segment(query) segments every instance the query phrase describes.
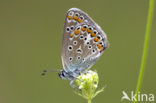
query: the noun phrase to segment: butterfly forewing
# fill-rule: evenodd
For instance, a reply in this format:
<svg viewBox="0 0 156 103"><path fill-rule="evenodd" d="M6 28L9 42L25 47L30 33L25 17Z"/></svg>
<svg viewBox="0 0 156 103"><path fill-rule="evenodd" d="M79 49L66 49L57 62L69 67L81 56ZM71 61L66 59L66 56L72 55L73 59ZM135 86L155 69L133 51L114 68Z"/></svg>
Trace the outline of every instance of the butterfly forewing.
<svg viewBox="0 0 156 103"><path fill-rule="evenodd" d="M84 12L79 9L75 8L71 8L73 9L68 10L65 20L63 35L62 60L63 66L66 72L73 72L77 71L82 72L86 70L92 66L99 58L102 54L104 50L108 47L108 44L106 35L98 25Z"/></svg>

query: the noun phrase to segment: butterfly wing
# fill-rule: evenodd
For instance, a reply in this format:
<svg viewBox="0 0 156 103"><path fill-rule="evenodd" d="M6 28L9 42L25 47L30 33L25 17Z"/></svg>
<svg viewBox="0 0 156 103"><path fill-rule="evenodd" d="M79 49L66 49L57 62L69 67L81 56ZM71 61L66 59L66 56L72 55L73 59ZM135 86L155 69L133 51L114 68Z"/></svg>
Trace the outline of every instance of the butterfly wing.
<svg viewBox="0 0 156 103"><path fill-rule="evenodd" d="M74 71L82 72L86 70L92 66L99 58L103 53L106 48L108 47L108 43L106 35L102 30L86 13L81 10L76 8L73 8L68 10L67 15L65 19L65 21L63 35L62 60L63 66L66 72L76 72Z"/></svg>

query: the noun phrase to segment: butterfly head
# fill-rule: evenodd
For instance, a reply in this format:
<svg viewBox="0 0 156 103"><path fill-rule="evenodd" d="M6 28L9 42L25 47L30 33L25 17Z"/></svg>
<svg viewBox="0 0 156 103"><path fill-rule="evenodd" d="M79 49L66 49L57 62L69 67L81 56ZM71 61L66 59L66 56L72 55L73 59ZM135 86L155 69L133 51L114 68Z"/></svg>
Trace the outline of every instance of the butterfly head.
<svg viewBox="0 0 156 103"><path fill-rule="evenodd" d="M59 74L58 72L58 76L62 79L66 79L67 77L66 73L63 69Z"/></svg>

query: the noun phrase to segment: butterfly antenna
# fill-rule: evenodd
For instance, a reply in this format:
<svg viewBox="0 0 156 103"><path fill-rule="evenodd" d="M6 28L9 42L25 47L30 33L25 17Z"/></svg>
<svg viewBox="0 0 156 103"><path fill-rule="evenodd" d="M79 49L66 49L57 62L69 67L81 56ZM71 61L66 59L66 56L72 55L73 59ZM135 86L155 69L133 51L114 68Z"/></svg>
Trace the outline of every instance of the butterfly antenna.
<svg viewBox="0 0 156 103"><path fill-rule="evenodd" d="M61 72L63 70L59 69L55 69L57 70L43 70L43 72L39 75L43 76L46 75L51 72Z"/></svg>

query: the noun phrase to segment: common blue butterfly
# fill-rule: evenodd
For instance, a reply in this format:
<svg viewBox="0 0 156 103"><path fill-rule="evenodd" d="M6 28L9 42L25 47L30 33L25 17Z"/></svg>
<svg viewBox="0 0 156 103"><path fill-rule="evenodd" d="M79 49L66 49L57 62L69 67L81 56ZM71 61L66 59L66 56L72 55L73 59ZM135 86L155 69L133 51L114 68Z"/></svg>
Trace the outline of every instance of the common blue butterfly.
<svg viewBox="0 0 156 103"><path fill-rule="evenodd" d="M63 79L67 79L71 80L71 82L75 80L81 73L85 73L88 69L92 67L99 58L108 47L108 42L106 34L104 32L97 23L94 22L91 17L87 16L89 15L77 8L72 8L68 10L65 20L63 32L62 51L62 58L63 70L58 70L61 71L58 76L61 77Z"/></svg>

